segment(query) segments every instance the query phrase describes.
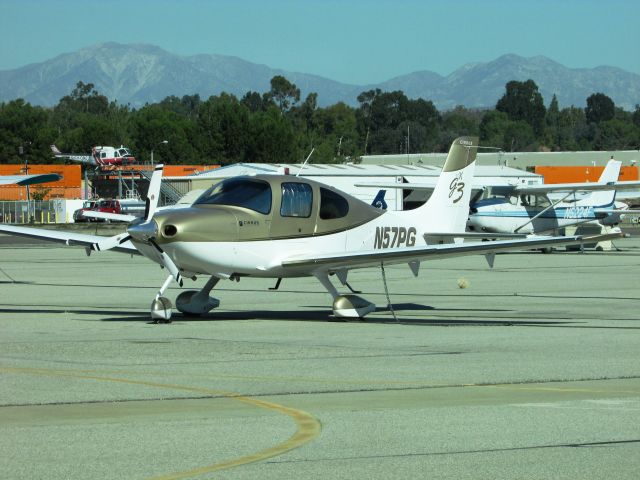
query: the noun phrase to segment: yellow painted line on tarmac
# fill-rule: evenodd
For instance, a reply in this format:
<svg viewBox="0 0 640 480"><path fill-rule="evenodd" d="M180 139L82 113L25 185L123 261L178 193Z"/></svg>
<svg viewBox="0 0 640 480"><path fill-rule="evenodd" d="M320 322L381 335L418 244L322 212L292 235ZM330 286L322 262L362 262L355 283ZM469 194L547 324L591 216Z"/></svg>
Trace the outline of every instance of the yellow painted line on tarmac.
<svg viewBox="0 0 640 480"><path fill-rule="evenodd" d="M220 396L254 406L286 415L293 419L297 427L296 432L288 439L272 447L254 453L218 463L181 472L176 472L155 477L149 480L175 480L214 472L264 460L290 451L310 442L319 436L321 432L321 423L309 413L304 411L230 392L197 387L111 377L107 377L80 372L37 368L0 367L0 371L8 373L18 373L49 376L57 376L146 386L156 388L163 388L202 393L210 395Z"/></svg>
<svg viewBox="0 0 640 480"><path fill-rule="evenodd" d="M210 373L192 373L190 372L188 376L207 379L227 379L246 380L268 382L294 382L321 383L343 385L359 384L370 385L393 385L432 388L435 387L455 387L455 385L429 382L425 380L404 380L382 379L353 378L339 379L320 377L294 376L262 375L245 375ZM111 369L97 370L86 370L82 369L73 371L77 373L87 374L108 375L112 374L119 375L147 375L167 377L168 376L182 376L183 372L170 372L164 371L158 372L150 370L143 371Z"/></svg>

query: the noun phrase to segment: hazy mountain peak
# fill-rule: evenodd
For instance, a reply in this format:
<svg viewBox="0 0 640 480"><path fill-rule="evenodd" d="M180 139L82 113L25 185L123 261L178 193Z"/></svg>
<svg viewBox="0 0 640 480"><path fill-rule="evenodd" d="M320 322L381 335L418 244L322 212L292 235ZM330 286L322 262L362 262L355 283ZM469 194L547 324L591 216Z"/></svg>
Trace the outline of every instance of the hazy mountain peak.
<svg viewBox="0 0 640 480"><path fill-rule="evenodd" d="M400 90L410 97L431 100L441 110L460 105L471 107L492 107L503 94L507 81L534 79L547 103L555 93L561 106L583 106L591 93L602 92L611 97L617 105L631 111L640 100L640 76L614 67L602 66L591 69L566 67L544 56L524 57L509 52L489 62L467 63L445 77L428 70L399 75L385 82L368 85L349 85L315 75L285 71L249 62L237 57L214 54L184 56L171 53L157 46L142 43L132 44L104 42L57 56L47 61L12 70L0 71L0 102L22 97L34 104L55 105L61 97L70 93L78 81L93 82L99 92L120 103L136 106L159 101L170 95L198 94L203 98L226 91L240 97L248 91L266 92L270 86L270 79L275 75L283 75L299 87L303 98L310 92L317 92L320 107L341 102L357 106L356 96L363 91L378 87L385 91Z"/></svg>

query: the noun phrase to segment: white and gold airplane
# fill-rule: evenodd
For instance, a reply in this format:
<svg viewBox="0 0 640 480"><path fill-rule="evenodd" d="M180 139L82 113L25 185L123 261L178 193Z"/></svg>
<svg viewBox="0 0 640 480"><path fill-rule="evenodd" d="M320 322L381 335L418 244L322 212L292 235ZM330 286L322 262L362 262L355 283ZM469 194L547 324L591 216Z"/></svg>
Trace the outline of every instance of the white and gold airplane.
<svg viewBox="0 0 640 480"><path fill-rule="evenodd" d="M383 211L325 184L299 177L284 175L255 175L226 179L207 190L189 207L158 211L157 204L163 166L157 166L150 183L144 218L133 220L125 233L110 237L0 225L1 232L85 246L88 252L110 250L139 253L166 268L169 275L151 303L151 317L160 322L170 321L173 306L164 293L173 280L182 286L185 278L194 279L201 274L210 278L202 289L184 291L177 296L175 303L178 310L186 314L205 314L220 304L208 294L220 280L239 280L245 276L274 279L314 276L333 298L333 314L338 317L362 317L376 309L374 304L353 294L340 294L329 278L334 275L346 286L349 271L356 268L379 267L383 270L385 265L407 263L413 275L417 277L421 261L474 254L485 254L492 264L493 254L501 251L535 248L588 241L580 237L550 237L484 242L461 243L467 220L478 138L462 137L454 141L434 191L427 203L412 211Z"/></svg>

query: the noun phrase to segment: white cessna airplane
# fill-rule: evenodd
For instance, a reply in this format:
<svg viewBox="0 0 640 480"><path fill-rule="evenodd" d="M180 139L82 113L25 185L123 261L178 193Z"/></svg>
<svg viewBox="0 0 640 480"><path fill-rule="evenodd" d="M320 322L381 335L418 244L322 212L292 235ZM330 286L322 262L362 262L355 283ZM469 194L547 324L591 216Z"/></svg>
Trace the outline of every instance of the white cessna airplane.
<svg viewBox="0 0 640 480"><path fill-rule="evenodd" d="M518 185L511 187L493 187L491 194L495 196L477 201L471 205L468 223L469 230L478 232L540 234L574 225L597 221L606 225L614 225L620 222L622 214L640 213L623 204L615 202L616 190L637 190L640 186L640 182L635 181L617 182L621 166L621 161L609 160L598 182L588 183L555 184L541 185Z"/></svg>
<svg viewBox="0 0 640 480"><path fill-rule="evenodd" d="M384 274L384 265L406 263L415 277L419 273L420 261L474 254L486 254L490 259L496 252L582 242L588 239L579 237L552 237L489 242L459 243L456 237L464 237L478 138L462 137L454 141L432 196L426 204L412 211L383 211L322 183L287 175L260 175L229 178L213 186L188 207L160 211L156 209L163 166L157 166L151 181L144 218L132 221L125 234L108 237L1 225L0 232L41 238L85 247L88 252L110 250L139 253L166 268L169 275L151 303L151 317L160 322L170 321L172 304L163 294L174 279L182 287L184 278L195 279L198 274L211 277L201 290L190 290L180 293L175 300L177 309L186 314L203 314L218 306L220 301L209 296L210 291L222 279L239 281L243 277L281 278L315 276L333 298L333 314L338 317L362 317L374 310L375 305L353 294L340 294L329 278L334 274L344 286L350 269L380 266Z"/></svg>

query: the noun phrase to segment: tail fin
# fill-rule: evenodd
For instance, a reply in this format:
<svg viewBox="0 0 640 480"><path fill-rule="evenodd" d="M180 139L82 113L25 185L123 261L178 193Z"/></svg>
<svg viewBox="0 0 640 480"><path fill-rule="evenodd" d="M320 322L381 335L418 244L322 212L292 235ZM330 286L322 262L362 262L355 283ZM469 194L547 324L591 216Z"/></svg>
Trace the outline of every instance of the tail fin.
<svg viewBox="0 0 640 480"><path fill-rule="evenodd" d="M469 206L475 167L475 162L478 145L478 137L459 137L453 141L446 160L431 197L424 205L413 211L418 214L420 221L429 232L448 233L457 233L464 232L469 213Z"/></svg>
<svg viewBox="0 0 640 480"><path fill-rule="evenodd" d="M609 206L615 201L616 190L612 188L611 190L595 191L582 201L586 203L590 206ZM618 181L620 171L622 163L621 161L612 160L608 162L599 179L598 183L612 183Z"/></svg>
<svg viewBox="0 0 640 480"><path fill-rule="evenodd" d="M57 148L55 144L51 144L50 147L52 151L55 155L59 155L63 153Z"/></svg>

